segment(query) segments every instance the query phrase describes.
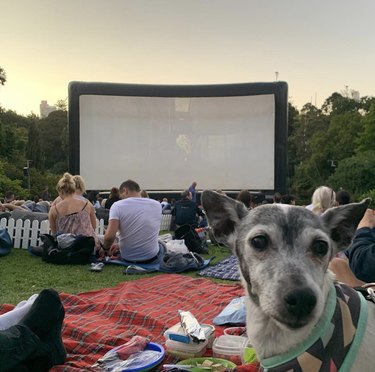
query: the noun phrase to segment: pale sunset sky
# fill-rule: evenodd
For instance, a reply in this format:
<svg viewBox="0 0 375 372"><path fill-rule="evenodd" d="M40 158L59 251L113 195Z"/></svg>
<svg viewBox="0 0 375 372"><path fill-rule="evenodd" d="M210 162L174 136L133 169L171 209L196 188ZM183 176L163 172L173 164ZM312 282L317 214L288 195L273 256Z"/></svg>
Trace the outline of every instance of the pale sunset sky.
<svg viewBox="0 0 375 372"><path fill-rule="evenodd" d="M278 71L278 80L288 82L290 101L300 109L307 101L320 106L334 91L341 92L347 87L359 91L361 96L375 96L375 28L374 24L375 6L374 0L183 0L2 0L0 8L0 65L7 73L7 83L0 87L0 106L23 115L38 114L40 101L46 99L51 106L66 96L69 81L159 84L207 84L275 81Z"/></svg>

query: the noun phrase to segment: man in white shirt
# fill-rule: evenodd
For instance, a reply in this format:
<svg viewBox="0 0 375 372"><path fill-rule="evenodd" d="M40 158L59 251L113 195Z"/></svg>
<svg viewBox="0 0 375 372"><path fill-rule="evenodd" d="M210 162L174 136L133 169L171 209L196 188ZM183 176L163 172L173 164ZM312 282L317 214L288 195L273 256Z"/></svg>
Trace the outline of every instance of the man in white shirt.
<svg viewBox="0 0 375 372"><path fill-rule="evenodd" d="M119 189L121 199L113 204L110 209L108 226L105 233L104 240L104 250L109 252L110 256L116 254L118 250L112 246L118 230L119 246L120 253L122 259L135 263L147 263L155 260L159 252L158 238L162 214L161 213L161 206L159 202L155 200L141 197L139 184L134 181L128 180L121 184Z"/></svg>

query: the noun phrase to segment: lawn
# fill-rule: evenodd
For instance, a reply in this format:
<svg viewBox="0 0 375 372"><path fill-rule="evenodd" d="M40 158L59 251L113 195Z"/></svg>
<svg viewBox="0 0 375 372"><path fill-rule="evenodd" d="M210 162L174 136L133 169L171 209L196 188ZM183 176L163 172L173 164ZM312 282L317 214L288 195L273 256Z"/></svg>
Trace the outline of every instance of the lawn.
<svg viewBox="0 0 375 372"><path fill-rule="evenodd" d="M90 272L90 265L56 265L45 263L41 258L30 255L26 250L18 249L13 249L9 255L0 258L0 282L2 285L2 289L0 293L0 303L6 303L15 304L35 293L39 293L43 288L53 288L60 292L75 294L82 292L115 286L119 283L126 281L133 280L143 277L159 275L159 273L128 275L123 274L124 267L113 265L105 265L103 272ZM228 248L209 245L209 254L203 255L206 259L213 256L217 257L211 262L214 263L220 261L229 256ZM191 271L183 274L198 278L196 271Z"/></svg>

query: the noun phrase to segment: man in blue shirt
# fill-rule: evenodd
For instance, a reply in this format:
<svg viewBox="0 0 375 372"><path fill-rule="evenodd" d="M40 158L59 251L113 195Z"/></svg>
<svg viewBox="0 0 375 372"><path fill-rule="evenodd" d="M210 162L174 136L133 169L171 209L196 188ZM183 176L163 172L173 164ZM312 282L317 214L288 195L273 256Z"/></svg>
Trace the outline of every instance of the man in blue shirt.
<svg viewBox="0 0 375 372"><path fill-rule="evenodd" d="M188 189L190 192L192 197L191 200L196 203L196 189L197 183L195 180L190 186Z"/></svg>

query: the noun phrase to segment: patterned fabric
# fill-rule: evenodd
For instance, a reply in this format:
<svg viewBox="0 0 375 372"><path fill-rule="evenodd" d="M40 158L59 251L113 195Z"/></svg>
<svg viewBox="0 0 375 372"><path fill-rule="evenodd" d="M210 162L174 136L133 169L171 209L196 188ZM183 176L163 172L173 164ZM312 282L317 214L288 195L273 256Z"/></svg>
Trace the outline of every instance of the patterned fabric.
<svg viewBox="0 0 375 372"><path fill-rule="evenodd" d="M237 258L233 255L216 264L202 270L198 272L199 275L207 277L213 277L211 278L230 280L236 281L240 279L239 267Z"/></svg>
<svg viewBox="0 0 375 372"><path fill-rule="evenodd" d="M360 314L362 309L360 296L354 289L335 283L336 299L336 303L331 319L323 328L315 342L311 336L310 345L305 352L301 353L289 361L287 355L291 355L291 352L284 356L277 356L262 361L263 371L272 372L283 372L287 371L294 372L314 371L325 372L335 372L340 370L344 363L347 357L356 335L357 327L362 325L359 324ZM271 359L284 361L269 367Z"/></svg>
<svg viewBox="0 0 375 372"><path fill-rule="evenodd" d="M95 248L98 249L100 248L100 243L98 238L93 227L92 226L89 212L86 207L87 203L86 203L82 210L76 213L65 215L60 215L56 205L57 216L56 223L56 228L57 232L69 233L77 235L92 236L95 240Z"/></svg>
<svg viewBox="0 0 375 372"><path fill-rule="evenodd" d="M66 312L63 331L63 339L68 355L65 365L53 367L50 371L61 372L94 371L89 367L113 347L118 346L130 340L133 335L138 335L150 337L151 341L165 345L164 331L179 322L178 309L192 312L199 322L212 324L212 319L234 298L244 295L241 285L219 284L203 278L196 279L186 276L174 274L162 274L147 278L122 283L115 287L74 295L64 293L60 294L63 301ZM176 363L177 359L166 355L163 363ZM14 306L6 305L0 306L0 313L11 310ZM218 333L223 332L224 327L215 326Z"/></svg>

